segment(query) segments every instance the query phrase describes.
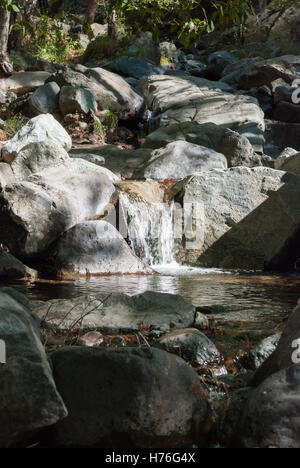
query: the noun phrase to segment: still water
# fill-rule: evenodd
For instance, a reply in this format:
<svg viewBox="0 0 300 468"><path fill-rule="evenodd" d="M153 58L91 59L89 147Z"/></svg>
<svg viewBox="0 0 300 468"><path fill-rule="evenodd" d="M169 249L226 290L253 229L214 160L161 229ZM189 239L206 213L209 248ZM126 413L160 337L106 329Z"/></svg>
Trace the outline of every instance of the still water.
<svg viewBox="0 0 300 468"><path fill-rule="evenodd" d="M283 275L228 272L217 270L208 270L174 266L157 267L158 273L150 276L131 275L98 277L91 279L82 279L75 281L52 281L42 280L35 282L23 281L1 284L12 286L26 295L29 300L45 300L57 298L69 298L81 295L103 292L123 292L130 295L138 294L148 290L180 295L197 307L205 307L204 311L210 319L214 321L225 330L230 330L231 335L247 333L259 337L267 336L281 329L285 319L295 306L300 296L300 277L295 274Z"/></svg>

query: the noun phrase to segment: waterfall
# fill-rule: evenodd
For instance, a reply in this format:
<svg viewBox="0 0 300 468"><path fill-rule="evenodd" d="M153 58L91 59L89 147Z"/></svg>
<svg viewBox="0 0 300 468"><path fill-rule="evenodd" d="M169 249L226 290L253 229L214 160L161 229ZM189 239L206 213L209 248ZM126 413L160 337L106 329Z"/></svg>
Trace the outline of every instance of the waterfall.
<svg viewBox="0 0 300 468"><path fill-rule="evenodd" d="M120 193L120 205L127 230L127 237L131 247L134 251L143 261L149 265L168 264L175 262L174 255L173 211L174 204L161 203L151 204L137 197L131 197L124 193Z"/></svg>

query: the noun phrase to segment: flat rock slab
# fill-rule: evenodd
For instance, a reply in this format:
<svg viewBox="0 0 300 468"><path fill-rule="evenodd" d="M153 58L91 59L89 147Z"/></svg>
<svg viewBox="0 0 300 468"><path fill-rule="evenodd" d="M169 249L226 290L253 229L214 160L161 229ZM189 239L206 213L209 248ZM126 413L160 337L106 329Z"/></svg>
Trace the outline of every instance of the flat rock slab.
<svg viewBox="0 0 300 468"><path fill-rule="evenodd" d="M18 72L13 74L8 78L4 82L2 86L5 91L6 92L10 91L16 93L14 94L21 95L33 91L42 86L49 77L50 73L42 71L38 71L36 72Z"/></svg>
<svg viewBox="0 0 300 468"><path fill-rule="evenodd" d="M124 294L112 293L83 296L69 300L59 299L44 302L36 301L31 302L33 310L48 326L64 330L75 329L82 329L87 331L96 329L110 333L131 332L138 332L142 323L147 327L163 331L168 331L172 328L186 328L192 325L194 321L195 308L179 296L148 291L142 294L131 296Z"/></svg>

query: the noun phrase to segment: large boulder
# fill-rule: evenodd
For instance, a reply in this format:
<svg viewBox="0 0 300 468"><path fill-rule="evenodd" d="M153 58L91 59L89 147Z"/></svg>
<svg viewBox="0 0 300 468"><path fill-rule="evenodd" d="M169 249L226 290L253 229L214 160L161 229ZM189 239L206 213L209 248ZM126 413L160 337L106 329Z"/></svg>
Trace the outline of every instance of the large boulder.
<svg viewBox="0 0 300 468"><path fill-rule="evenodd" d="M104 332L113 333L134 333L140 331L142 323L145 328L167 332L172 328L186 328L193 325L195 313L195 308L179 296L148 291L134 296L118 293L102 293L92 296L82 296L72 299L61 299L42 302L38 301L31 304L32 308L45 324L53 329L58 328L62 330L79 329L90 331L97 329Z"/></svg>
<svg viewBox="0 0 300 468"><path fill-rule="evenodd" d="M178 184L178 189L182 188L176 199L183 201L185 209L190 211L186 215L191 217L193 228L191 232L186 232L186 257L199 266L229 268L256 269L272 268L281 269L293 269L295 261L300 255L297 238L300 226L300 215L297 203L300 186L300 177L296 175L262 167L250 169L239 167L224 171L212 170L208 173L193 176Z"/></svg>
<svg viewBox="0 0 300 468"><path fill-rule="evenodd" d="M161 53L160 46L157 42L153 40L153 36L150 31L146 31L141 33L140 35L134 38L132 43L129 48L129 52L139 56L139 57L152 63L158 66L160 65L161 57Z"/></svg>
<svg viewBox="0 0 300 468"><path fill-rule="evenodd" d="M7 447L16 444L21 445L27 443L36 432L55 423L61 419L67 416L67 411L61 397L56 388L43 346L40 340L39 329L39 320L31 313L26 297L10 288L0 288L0 335L6 346L6 363L0 365L0 390L1 394L0 405L0 447Z"/></svg>
<svg viewBox="0 0 300 468"><path fill-rule="evenodd" d="M111 274L124 274L151 273L151 269L147 267L139 258L135 256L124 239L114 226L105 221L89 221L84 223L78 224L63 234L58 241L55 247L54 252L51 256L54 260L56 274L60 277L64 278L73 279L82 276L87 276Z"/></svg>
<svg viewBox="0 0 300 468"><path fill-rule="evenodd" d="M11 169L17 181L23 181L28 180L31 175L39 172L45 169L66 164L71 160L68 154L60 144L49 139L45 139L44 141L30 143L21 149L11 164Z"/></svg>
<svg viewBox="0 0 300 468"><path fill-rule="evenodd" d="M274 162L274 167L279 170L283 170L282 167L287 161L291 156L293 156L298 153L298 151L292 148L286 147L276 159Z"/></svg>
<svg viewBox="0 0 300 468"><path fill-rule="evenodd" d="M5 79L1 85L1 88L6 92L13 92L18 95L22 95L31 91L33 91L42 86L49 77L50 73L42 71L35 71L33 72L21 72L13 73L9 78Z"/></svg>
<svg viewBox="0 0 300 468"><path fill-rule="evenodd" d="M51 243L57 239L62 233L80 222L103 215L115 190L113 183L118 180L111 172L94 164L78 159L72 159L67 163L51 167L29 177L28 181L20 182L10 186L6 186L0 195L0 224L5 228L0 231L0 241L7 245L12 253L19 257L34 257L47 250Z"/></svg>
<svg viewBox="0 0 300 468"><path fill-rule="evenodd" d="M79 87L67 86L63 86L60 93L59 98L59 107L62 115L73 114L77 112L86 114L90 111L97 112L98 108L97 102L95 97L93 93L85 88Z"/></svg>
<svg viewBox="0 0 300 468"><path fill-rule="evenodd" d="M295 365L274 374L267 379L256 389L251 394L244 411L239 429L239 437L242 443L245 448L300 448L300 400L299 396L300 392L300 365Z"/></svg>
<svg viewBox="0 0 300 468"><path fill-rule="evenodd" d="M227 51L221 50L222 51L217 51L209 55L207 62L208 66L206 70L206 75L210 77L210 78L214 80L218 80L222 77L222 73L225 68L230 65L237 63L238 59Z"/></svg>
<svg viewBox="0 0 300 468"><path fill-rule="evenodd" d="M163 351L151 348L113 349L94 349L85 347L64 349L53 353L51 357L55 381L69 411L69 416L51 429L51 445L66 447L142 447L146 448L179 447L192 443L201 444L210 426L210 412L205 396L205 391L194 370L190 368L179 358ZM170 389L177 398L170 398Z"/></svg>
<svg viewBox="0 0 300 468"><path fill-rule="evenodd" d="M44 85L40 87L30 96L29 100L29 104L34 113L39 114L50 114L56 111L58 107L60 88L57 83L51 82Z"/></svg>
<svg viewBox="0 0 300 468"><path fill-rule="evenodd" d="M6 143L2 149L2 160L6 162L11 163L22 149L30 143L35 143L42 142L46 139L58 143L68 152L72 146L72 141L70 137L63 127L59 123L51 114L42 114L28 121L26 125L10 140Z"/></svg>
<svg viewBox="0 0 300 468"><path fill-rule="evenodd" d="M143 99L123 78L116 74L110 72L101 68L96 68L90 69L82 66L78 66L81 71L76 71L66 67L55 74L49 77L48 82L54 81L61 87L65 86L80 87L90 91L95 97L99 107L102 109L108 109L118 114L123 119L136 117L142 110L144 103Z"/></svg>
<svg viewBox="0 0 300 468"><path fill-rule="evenodd" d="M213 168L227 169L227 161L225 156L211 149L183 141L178 140L169 144L164 148L152 151L151 157L134 172L133 178L164 179L182 179L189 175L207 171Z"/></svg>

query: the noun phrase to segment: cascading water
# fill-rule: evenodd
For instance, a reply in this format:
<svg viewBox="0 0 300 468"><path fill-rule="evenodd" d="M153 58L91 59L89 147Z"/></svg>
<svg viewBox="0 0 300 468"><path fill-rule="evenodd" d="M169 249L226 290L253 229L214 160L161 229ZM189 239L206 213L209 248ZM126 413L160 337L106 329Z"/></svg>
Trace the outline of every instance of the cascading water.
<svg viewBox="0 0 300 468"><path fill-rule="evenodd" d="M152 205L137 197L133 198L124 193L120 193L120 206L122 210L123 218L127 226L127 237L134 252L146 263L151 266L161 264L165 265L175 263L174 254L173 210L173 203L169 205L165 203L157 203Z"/></svg>

